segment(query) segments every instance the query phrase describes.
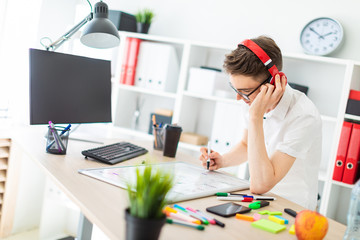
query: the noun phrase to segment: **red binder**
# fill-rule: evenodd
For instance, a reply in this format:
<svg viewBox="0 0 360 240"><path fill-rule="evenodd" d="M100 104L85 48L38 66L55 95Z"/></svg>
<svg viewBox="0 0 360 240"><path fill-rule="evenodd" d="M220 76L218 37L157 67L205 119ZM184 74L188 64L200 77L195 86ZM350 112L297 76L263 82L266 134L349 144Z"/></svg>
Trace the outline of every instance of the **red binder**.
<svg viewBox="0 0 360 240"><path fill-rule="evenodd" d="M353 126L349 144L348 151L345 164L344 172L342 182L350 184L354 184L358 178L359 176L359 167L358 169L360 158L360 124L353 123Z"/></svg>
<svg viewBox="0 0 360 240"><path fill-rule="evenodd" d="M353 125L352 123L344 121L343 124L339 143L337 153L336 160L334 168L333 176L333 180L339 181L343 181L342 180L344 169L348 148L349 143Z"/></svg>
<svg viewBox="0 0 360 240"><path fill-rule="evenodd" d="M124 55L123 56L121 66L120 80L120 84L125 84L125 78L128 65L128 62L130 50L130 46L131 38L126 38L125 47Z"/></svg>
<svg viewBox="0 0 360 240"><path fill-rule="evenodd" d="M137 38L132 38L130 44L130 51L129 56L127 69L125 79L125 84L130 85L134 85L135 79L135 75L137 62L140 44L141 40Z"/></svg>

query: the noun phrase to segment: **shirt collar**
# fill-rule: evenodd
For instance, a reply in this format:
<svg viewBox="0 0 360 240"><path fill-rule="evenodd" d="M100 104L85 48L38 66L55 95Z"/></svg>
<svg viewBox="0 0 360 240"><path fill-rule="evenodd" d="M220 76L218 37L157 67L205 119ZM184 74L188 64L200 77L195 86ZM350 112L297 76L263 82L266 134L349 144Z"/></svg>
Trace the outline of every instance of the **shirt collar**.
<svg viewBox="0 0 360 240"><path fill-rule="evenodd" d="M293 94L292 91L291 87L287 84L285 90L285 91L277 106L273 110L269 112L264 115L265 118L269 118L273 116L280 119L281 120L285 118L286 114L287 113L291 102L292 94Z"/></svg>

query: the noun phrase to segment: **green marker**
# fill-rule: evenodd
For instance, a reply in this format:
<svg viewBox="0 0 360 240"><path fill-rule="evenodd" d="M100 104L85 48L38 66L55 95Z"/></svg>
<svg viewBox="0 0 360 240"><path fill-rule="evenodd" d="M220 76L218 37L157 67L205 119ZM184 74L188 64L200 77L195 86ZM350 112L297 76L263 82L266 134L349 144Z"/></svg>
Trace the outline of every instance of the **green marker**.
<svg viewBox="0 0 360 240"><path fill-rule="evenodd" d="M249 196L247 194L243 194L229 193L227 193L219 192L214 195L219 196L226 196L224 197L229 196Z"/></svg>
<svg viewBox="0 0 360 240"><path fill-rule="evenodd" d="M203 230L205 229L204 226L190 223L185 222L173 219L171 219L167 218L166 221L168 223L172 224L176 224L180 225L194 228L199 230Z"/></svg>

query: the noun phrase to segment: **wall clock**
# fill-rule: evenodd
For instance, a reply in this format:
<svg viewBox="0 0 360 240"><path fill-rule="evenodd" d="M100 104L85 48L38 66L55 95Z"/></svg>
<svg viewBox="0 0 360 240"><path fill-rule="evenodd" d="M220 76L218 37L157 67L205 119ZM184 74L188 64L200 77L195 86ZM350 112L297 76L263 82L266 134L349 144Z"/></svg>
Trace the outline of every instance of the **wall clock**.
<svg viewBox="0 0 360 240"><path fill-rule="evenodd" d="M325 17L320 17L322 18L317 18L309 22L303 29L300 36L300 41L303 49L307 54L316 55L327 55L334 52L341 44L343 40L343 29L340 23L336 20L331 18Z"/></svg>

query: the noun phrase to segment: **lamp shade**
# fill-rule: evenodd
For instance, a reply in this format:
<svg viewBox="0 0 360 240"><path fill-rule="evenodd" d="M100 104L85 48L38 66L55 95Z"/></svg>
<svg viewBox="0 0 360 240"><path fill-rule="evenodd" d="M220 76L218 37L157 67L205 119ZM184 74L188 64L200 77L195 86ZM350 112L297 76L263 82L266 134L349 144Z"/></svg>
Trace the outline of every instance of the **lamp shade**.
<svg viewBox="0 0 360 240"><path fill-rule="evenodd" d="M115 47L119 45L120 39L118 31L112 22L108 18L108 6L103 2L99 2L95 4L94 18L89 22L84 30L80 40L84 45L94 48L110 48Z"/></svg>

